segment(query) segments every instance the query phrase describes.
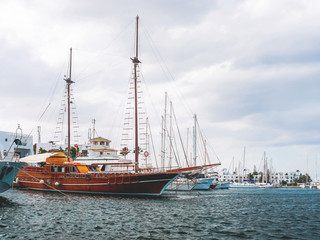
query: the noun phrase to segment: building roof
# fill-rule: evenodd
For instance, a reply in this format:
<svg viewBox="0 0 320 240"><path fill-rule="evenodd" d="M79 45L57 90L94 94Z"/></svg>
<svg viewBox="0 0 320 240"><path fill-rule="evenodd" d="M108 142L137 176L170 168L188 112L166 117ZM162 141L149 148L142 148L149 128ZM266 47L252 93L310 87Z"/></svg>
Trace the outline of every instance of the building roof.
<svg viewBox="0 0 320 240"><path fill-rule="evenodd" d="M90 142L101 142L102 141L110 143L112 141L102 137L97 137L97 138L90 139Z"/></svg>
<svg viewBox="0 0 320 240"><path fill-rule="evenodd" d="M93 149L88 149L94 151L107 152L115 152L119 150L111 149L99 149L91 148Z"/></svg>

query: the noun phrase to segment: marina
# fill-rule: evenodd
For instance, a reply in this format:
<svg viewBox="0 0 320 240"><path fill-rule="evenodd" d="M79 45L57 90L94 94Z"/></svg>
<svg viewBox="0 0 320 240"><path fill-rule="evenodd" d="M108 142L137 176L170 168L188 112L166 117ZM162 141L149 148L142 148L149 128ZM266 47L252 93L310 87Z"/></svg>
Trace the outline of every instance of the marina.
<svg viewBox="0 0 320 240"><path fill-rule="evenodd" d="M0 1L1 64L0 77L0 117L0 240L15 239L76 239L181 240L242 239L320 239L320 170L319 166L320 124L320 80L319 30L320 1L313 0L296 2L259 0L233 1L114 1L49 1L45 3L32 0L27 4L22 1Z"/></svg>

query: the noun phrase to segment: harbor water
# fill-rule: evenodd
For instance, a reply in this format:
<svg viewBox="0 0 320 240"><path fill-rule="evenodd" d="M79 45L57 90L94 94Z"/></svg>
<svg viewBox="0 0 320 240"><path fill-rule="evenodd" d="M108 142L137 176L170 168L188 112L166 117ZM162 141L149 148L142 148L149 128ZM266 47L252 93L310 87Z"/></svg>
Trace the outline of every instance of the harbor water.
<svg viewBox="0 0 320 240"><path fill-rule="evenodd" d="M206 192L187 192L181 193L169 192L160 198L136 198L73 194L49 193L11 189L0 195L0 239L156 239L320 239L320 191L308 189L275 189L241 189L217 190Z"/></svg>

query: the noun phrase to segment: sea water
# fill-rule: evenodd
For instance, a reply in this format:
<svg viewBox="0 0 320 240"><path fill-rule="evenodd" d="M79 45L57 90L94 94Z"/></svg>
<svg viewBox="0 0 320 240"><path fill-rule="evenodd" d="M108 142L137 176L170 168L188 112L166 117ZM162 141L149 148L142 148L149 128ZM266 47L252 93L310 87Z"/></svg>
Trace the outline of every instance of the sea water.
<svg viewBox="0 0 320 240"><path fill-rule="evenodd" d="M320 191L308 189L292 189L280 188L278 189L241 189L215 190L207 192L167 192L160 198L141 198L70 194L50 193L11 189L0 195L0 239L156 239L320 239Z"/></svg>

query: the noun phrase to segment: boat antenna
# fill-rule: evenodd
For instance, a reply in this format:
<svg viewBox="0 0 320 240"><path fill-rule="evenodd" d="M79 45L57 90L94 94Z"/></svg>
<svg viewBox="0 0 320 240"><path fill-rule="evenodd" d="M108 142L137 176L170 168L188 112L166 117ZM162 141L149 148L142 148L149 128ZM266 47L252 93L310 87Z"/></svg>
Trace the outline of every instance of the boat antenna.
<svg viewBox="0 0 320 240"><path fill-rule="evenodd" d="M69 74L68 78L63 79L66 81L67 85L67 96L68 114L68 152L67 154L68 162L70 162L70 85L75 82L71 80L72 61L72 48L70 48L70 64Z"/></svg>
<svg viewBox="0 0 320 240"><path fill-rule="evenodd" d="M141 63L138 59L138 30L139 16L137 16L136 19L136 40L135 53L135 57L131 59L134 66L134 96L135 102L134 106L135 110L135 172L137 173L139 169L139 156L138 137L138 112L137 89L137 67L139 63Z"/></svg>

